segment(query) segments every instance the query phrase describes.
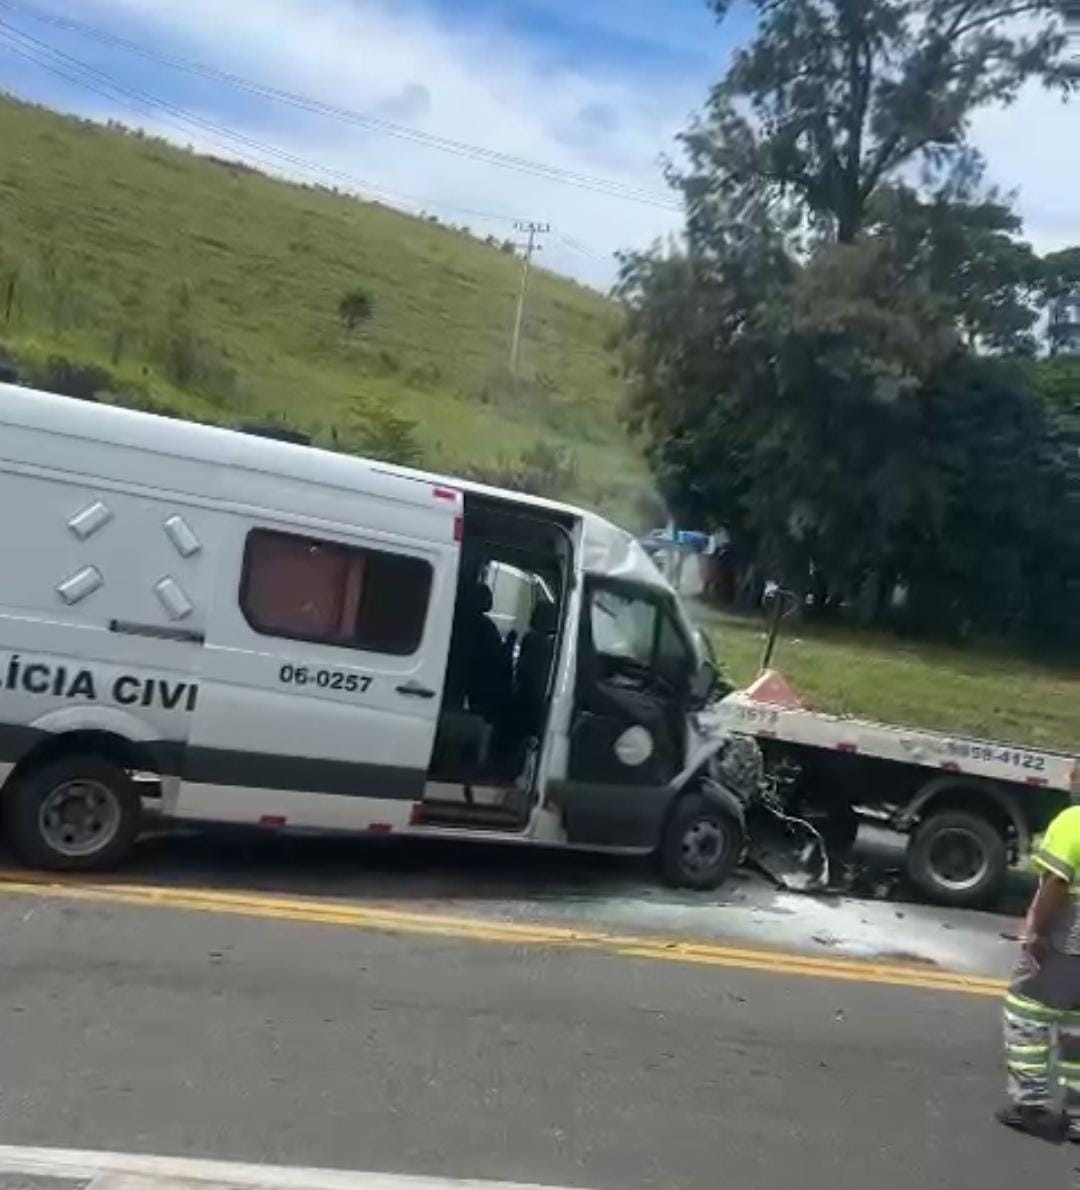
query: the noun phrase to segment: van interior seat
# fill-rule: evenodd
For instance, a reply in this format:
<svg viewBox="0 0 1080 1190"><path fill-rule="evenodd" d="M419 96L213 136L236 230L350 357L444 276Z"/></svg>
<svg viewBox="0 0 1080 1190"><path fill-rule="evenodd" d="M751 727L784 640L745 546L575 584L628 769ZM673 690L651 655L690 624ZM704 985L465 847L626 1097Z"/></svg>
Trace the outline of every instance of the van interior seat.
<svg viewBox="0 0 1080 1190"><path fill-rule="evenodd" d="M542 713L545 700L551 667L553 662L559 618L557 605L543 600L533 610L529 628L521 642L516 674L516 687L518 700L523 712L530 716Z"/></svg>
<svg viewBox="0 0 1080 1190"><path fill-rule="evenodd" d="M485 778L488 770L493 729L489 723L479 715L463 710L450 708L443 710L439 717L438 728L429 772L432 778L467 783L481 783Z"/></svg>

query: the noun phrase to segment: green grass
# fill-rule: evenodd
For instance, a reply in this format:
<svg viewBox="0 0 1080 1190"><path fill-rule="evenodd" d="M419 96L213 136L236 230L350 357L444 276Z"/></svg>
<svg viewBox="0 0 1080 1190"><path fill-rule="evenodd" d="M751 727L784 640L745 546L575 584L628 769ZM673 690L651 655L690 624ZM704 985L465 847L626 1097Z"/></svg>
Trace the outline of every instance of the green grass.
<svg viewBox="0 0 1080 1190"><path fill-rule="evenodd" d="M514 392L507 374L507 352L521 267L513 257L465 233L335 193L276 181L244 168L200 158L160 143L0 98L0 342L21 360L40 361L55 353L110 368L127 400L213 421L271 417L328 438L332 426L346 442L357 410L377 402L416 422L426 466L448 472L513 460L540 440L574 451L577 489L564 494L626 519L647 484L645 467L617 422L619 383L607 344L617 324L617 308L600 294L542 270L534 272L522 351L522 382ZM350 338L340 326L336 307L343 293L361 284L375 299L375 321ZM179 384L166 359L185 302L184 324L202 379ZM16 276L14 307L7 318L7 283Z"/></svg>
<svg viewBox="0 0 1080 1190"><path fill-rule="evenodd" d="M1075 669L1062 669L980 651L900 641L891 636L797 625L783 626L772 663L788 679L805 704L814 709L1073 752L1080 753L1080 676ZM722 614L698 604L693 613L711 632L719 657L733 682L740 687L756 677L765 642L765 625L759 620Z"/></svg>

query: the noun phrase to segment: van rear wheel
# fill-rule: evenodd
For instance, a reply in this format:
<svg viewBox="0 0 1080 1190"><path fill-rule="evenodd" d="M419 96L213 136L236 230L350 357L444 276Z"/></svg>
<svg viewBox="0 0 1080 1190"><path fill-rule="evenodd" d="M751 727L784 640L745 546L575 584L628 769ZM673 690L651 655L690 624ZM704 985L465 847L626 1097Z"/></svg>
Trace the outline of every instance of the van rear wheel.
<svg viewBox="0 0 1080 1190"><path fill-rule="evenodd" d="M680 800L667 823L658 852L661 873L668 884L702 890L714 889L724 882L734 869L741 855L745 838L743 827L737 819L720 807L697 794L690 794Z"/></svg>
<svg viewBox="0 0 1080 1190"><path fill-rule="evenodd" d="M102 870L119 864L130 852L138 832L141 803L131 779L122 768L100 756L87 754L61 758L44 764L23 775L5 797L4 813L7 835L20 858L29 866L53 870Z"/></svg>

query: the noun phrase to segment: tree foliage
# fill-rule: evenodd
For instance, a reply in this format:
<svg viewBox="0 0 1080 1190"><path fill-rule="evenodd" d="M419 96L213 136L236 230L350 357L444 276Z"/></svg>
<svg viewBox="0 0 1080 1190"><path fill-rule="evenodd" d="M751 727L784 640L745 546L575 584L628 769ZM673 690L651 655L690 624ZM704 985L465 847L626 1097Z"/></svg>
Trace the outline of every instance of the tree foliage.
<svg viewBox="0 0 1080 1190"><path fill-rule="evenodd" d="M1042 261L1043 282L1047 295L1052 298L1080 293L1080 244L1047 255Z"/></svg>
<svg viewBox="0 0 1080 1190"><path fill-rule="evenodd" d="M691 169L681 180L688 199L691 224L720 197L740 215L763 201L789 203L796 217L845 243L855 238L864 225L868 205L881 185L904 169L919 168L930 184L945 186L978 172L981 158L969 139L971 113L987 105L1012 103L1023 84L1034 76L1066 92L1072 84L1063 62L1065 39L1059 5L1052 0L754 0L759 30L750 45L736 53L731 69L712 91L706 113L684 136ZM730 0L709 0L721 20L731 7Z"/></svg>
<svg viewBox="0 0 1080 1190"><path fill-rule="evenodd" d="M1036 322L1048 292L1047 267L1021 238L1022 226L1005 198L980 186L981 162L967 139L971 113L989 103L1008 103L1031 77L1062 88L1060 24L1049 5L963 0L760 0L758 35L712 92L707 112L684 136L690 168L672 179L686 197L685 244L624 256L618 290L627 314L621 343L629 386L628 419L642 436L660 487L675 511L694 522L726 525L741 558L813 596L819 608L852 602L869 591L880 614L896 590L907 592L906 616L917 627L962 632L968 625L1017 632L1063 621L1048 593L1071 584L1076 553L1064 527L1073 514L1070 454L1061 449L1061 422L1031 383Z"/></svg>

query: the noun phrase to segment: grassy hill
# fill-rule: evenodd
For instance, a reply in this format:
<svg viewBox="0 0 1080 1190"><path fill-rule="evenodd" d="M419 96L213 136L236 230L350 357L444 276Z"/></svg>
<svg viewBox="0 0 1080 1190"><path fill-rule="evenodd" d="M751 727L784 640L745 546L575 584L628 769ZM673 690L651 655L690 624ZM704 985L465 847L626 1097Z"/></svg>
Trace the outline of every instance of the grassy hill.
<svg viewBox="0 0 1080 1190"><path fill-rule="evenodd" d="M606 344L616 325L616 308L595 292L538 269L533 276L518 388L509 383L506 360L521 265L513 256L470 235L329 191L278 182L240 166L195 156L154 140L68 118L0 97L0 343L34 376L54 356L107 370L110 399L218 422L273 419L349 449L368 450L404 439L421 451L423 465L448 472L511 470L541 442L564 452L556 465L561 493L627 518L647 483L643 465L617 424L618 382ZM350 336L337 315L339 299L357 285L374 300L374 319Z"/></svg>

